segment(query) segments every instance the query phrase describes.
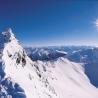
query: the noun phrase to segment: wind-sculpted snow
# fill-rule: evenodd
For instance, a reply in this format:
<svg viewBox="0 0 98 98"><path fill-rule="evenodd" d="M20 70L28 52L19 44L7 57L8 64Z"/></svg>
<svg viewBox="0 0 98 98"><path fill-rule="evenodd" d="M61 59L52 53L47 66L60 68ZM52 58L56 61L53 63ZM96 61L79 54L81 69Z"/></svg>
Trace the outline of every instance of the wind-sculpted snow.
<svg viewBox="0 0 98 98"><path fill-rule="evenodd" d="M36 61L32 61L27 55L25 51L21 46L18 41L14 36L10 28L9 30L4 33L6 34L10 34L9 40L8 41L3 44L5 44L3 49L1 50L3 51L0 65L2 66L0 69L2 74L3 71L4 73L2 76L0 83L0 93L2 97L6 98L98 98L98 90L92 85L91 85L89 80L85 74L84 71L83 67L79 64L75 63L63 58L62 57L54 60L48 61L39 61L41 60ZM67 53L60 51L56 51L59 52L61 54L65 54ZM44 51L44 53L48 55L48 52Z"/></svg>

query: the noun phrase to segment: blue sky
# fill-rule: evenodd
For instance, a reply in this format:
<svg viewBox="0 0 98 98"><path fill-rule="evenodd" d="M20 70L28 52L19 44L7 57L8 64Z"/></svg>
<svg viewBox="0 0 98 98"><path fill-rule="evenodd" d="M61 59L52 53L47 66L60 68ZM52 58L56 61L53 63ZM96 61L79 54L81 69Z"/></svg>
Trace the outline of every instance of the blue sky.
<svg viewBox="0 0 98 98"><path fill-rule="evenodd" d="M6 28L11 27L15 33L15 34L19 40L20 40L23 45L42 46L49 45L97 45L98 43L98 1L96 0L0 0L0 32L1 32Z"/></svg>

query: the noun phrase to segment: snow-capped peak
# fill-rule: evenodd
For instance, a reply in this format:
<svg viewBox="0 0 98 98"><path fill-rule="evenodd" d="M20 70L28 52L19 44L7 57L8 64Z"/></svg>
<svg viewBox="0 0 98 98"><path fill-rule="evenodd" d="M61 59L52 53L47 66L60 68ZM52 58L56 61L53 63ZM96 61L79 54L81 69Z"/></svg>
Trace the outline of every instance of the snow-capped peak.
<svg viewBox="0 0 98 98"><path fill-rule="evenodd" d="M4 68L5 67L4 71L6 75L4 76L7 77L11 77L12 80L20 85L24 90L26 94L27 98L51 98L48 96L56 96L55 91L53 88L48 82L47 78L44 77L44 74L40 73L39 68L37 63L36 65L36 62L31 61L31 60L27 55L25 51L14 36L14 33L13 35L12 30L7 30L9 31L3 32L3 35L9 37L7 38L11 40L6 42L5 41L5 46L4 46L2 59L3 63ZM43 76L43 79L40 78Z"/></svg>
<svg viewBox="0 0 98 98"><path fill-rule="evenodd" d="M13 33L11 28L6 29L4 32L1 33L8 39L11 40L15 39L14 33Z"/></svg>
<svg viewBox="0 0 98 98"><path fill-rule="evenodd" d="M20 92L18 93L18 97L15 98L98 98L98 91L95 87L90 84L89 80L85 74L83 69L80 64L74 63L64 58L60 58L55 61L46 61L48 62L39 61L35 62L30 59L27 55L25 51L14 36L11 29L6 30L8 31L1 33L7 38L5 42L4 40L5 45L3 49L3 53L2 60L4 68L5 76L6 77L10 77L12 81L19 84L23 89L25 92L26 97L21 97L19 96ZM17 96L17 94L14 95ZM11 97L14 98L16 97Z"/></svg>

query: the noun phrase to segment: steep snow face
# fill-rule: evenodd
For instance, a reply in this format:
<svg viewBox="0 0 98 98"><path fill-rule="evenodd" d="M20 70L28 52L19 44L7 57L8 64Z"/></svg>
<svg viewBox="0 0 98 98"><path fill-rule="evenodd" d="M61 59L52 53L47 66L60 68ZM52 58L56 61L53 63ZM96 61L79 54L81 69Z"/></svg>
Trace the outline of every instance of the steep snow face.
<svg viewBox="0 0 98 98"><path fill-rule="evenodd" d="M21 47L11 30L9 30L10 37L9 38L10 40L6 42L5 46L3 50L3 57L2 55L3 64L5 68L4 70L6 75L5 77L11 77L12 81L19 84L24 90L27 98L98 98L98 91L95 87L91 85L88 79L84 73L84 69L81 66L81 65L71 62L66 59L62 58L60 58L55 61L49 61L45 62L39 61L35 62L31 61L29 57L27 55L22 47ZM6 35L6 32L5 33Z"/></svg>
<svg viewBox="0 0 98 98"><path fill-rule="evenodd" d="M58 95L55 94L55 90L52 88L50 84L47 84L47 82L49 82L45 79L41 79L41 76L38 69L37 64L35 67L34 62L33 62L29 59L24 50L19 44L17 40L12 33L10 29L10 34L12 34L10 38L10 41L7 42L4 48L3 52L2 61L3 59L3 64L5 68L4 70L6 74L6 77L11 77L13 81L19 84L24 90L26 94L27 98L50 98L50 96L54 97L54 98ZM47 85L47 88L46 86Z"/></svg>
<svg viewBox="0 0 98 98"><path fill-rule="evenodd" d="M55 90L59 97L60 98L97 98L98 96L98 91L95 87L91 85L89 80L85 74L84 75L84 70L82 66L76 63L72 62L71 62L68 60L63 58L59 58L59 59L53 62L50 61L46 62L43 63L42 61L38 61L39 67L40 72L43 73L43 69L44 69L45 73L45 75L47 78L49 82ZM43 65L43 68L40 68L42 67Z"/></svg>

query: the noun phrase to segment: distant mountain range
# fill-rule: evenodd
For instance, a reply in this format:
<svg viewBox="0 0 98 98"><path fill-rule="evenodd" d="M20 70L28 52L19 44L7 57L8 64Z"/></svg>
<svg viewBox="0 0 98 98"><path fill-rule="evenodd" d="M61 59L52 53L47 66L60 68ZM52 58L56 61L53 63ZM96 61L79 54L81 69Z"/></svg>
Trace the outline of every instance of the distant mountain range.
<svg viewBox="0 0 98 98"><path fill-rule="evenodd" d="M60 57L68 58L70 60L74 62L81 63L82 63L83 67L84 65L85 71L85 72L89 78L91 82L94 86L98 87L98 49L97 47L89 46L64 46L58 47L60 46L53 46L55 47L51 46L53 47L45 47L35 48L29 47L25 47L25 49L28 55L32 60L37 61L35 60L40 60L45 61L54 60Z"/></svg>

